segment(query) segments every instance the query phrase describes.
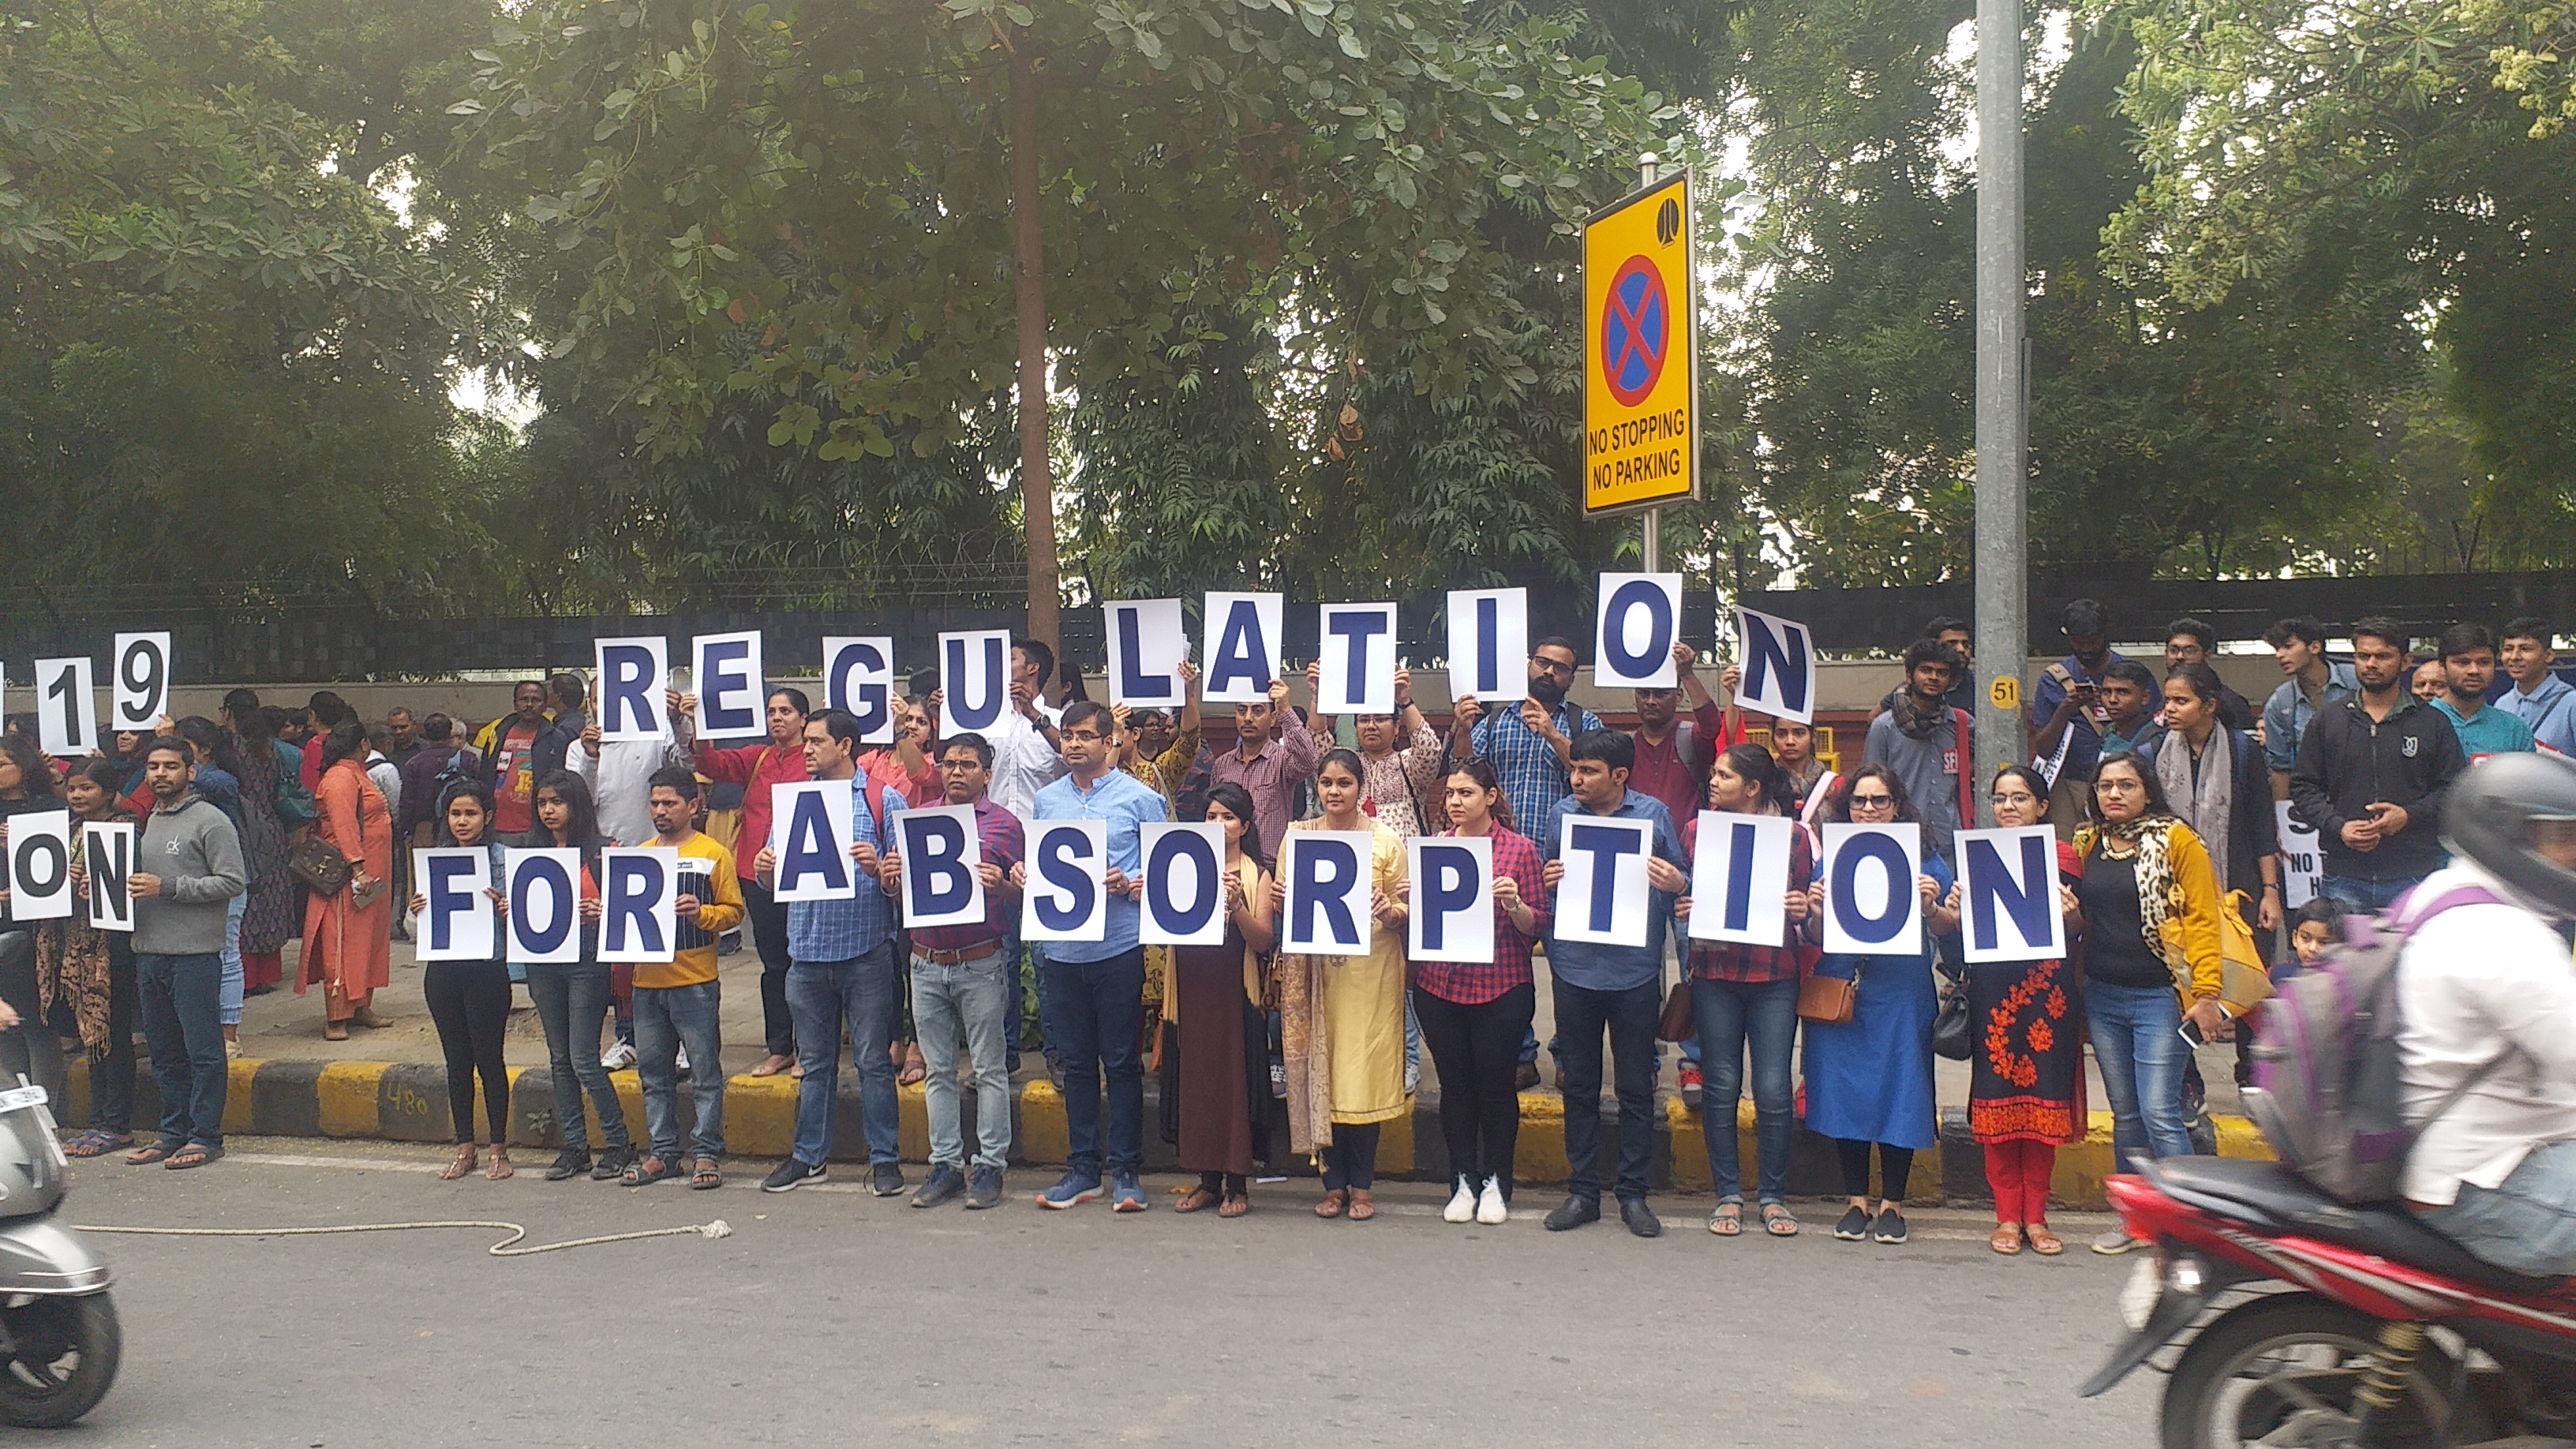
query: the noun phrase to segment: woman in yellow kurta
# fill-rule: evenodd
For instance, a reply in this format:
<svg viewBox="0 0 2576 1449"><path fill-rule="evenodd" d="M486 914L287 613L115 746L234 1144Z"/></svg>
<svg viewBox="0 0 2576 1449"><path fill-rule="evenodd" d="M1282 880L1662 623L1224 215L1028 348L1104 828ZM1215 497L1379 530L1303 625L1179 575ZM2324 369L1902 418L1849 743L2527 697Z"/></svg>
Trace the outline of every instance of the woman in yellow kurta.
<svg viewBox="0 0 2576 1449"><path fill-rule="evenodd" d="M1358 956L1282 955L1279 969L1292 1149L1317 1153L1326 1190L1315 1210L1320 1217L1373 1218L1372 1191L1380 1125L1407 1110L1403 1076L1406 851L1400 836L1362 813L1364 768L1355 752L1337 748L1320 757L1316 782L1323 815L1289 824L1286 829L1371 832L1372 893L1367 954ZM1286 885L1273 881L1274 908L1286 906Z"/></svg>
<svg viewBox="0 0 2576 1449"><path fill-rule="evenodd" d="M390 962L392 827L385 800L363 771L367 742L363 723L349 719L334 728L324 745L320 785L315 789L321 838L352 867L348 884L335 896L309 895L297 994L318 983L325 988L326 1040L345 1040L349 1021L373 1028L389 1024L372 1007L372 992L389 983Z"/></svg>

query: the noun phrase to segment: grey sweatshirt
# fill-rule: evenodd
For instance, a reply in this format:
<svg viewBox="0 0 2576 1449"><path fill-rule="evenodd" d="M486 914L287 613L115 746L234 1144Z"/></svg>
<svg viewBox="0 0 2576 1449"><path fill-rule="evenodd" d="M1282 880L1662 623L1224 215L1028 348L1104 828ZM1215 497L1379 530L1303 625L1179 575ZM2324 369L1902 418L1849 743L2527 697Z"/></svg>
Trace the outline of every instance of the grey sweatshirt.
<svg viewBox="0 0 2576 1449"><path fill-rule="evenodd" d="M141 954L170 955L218 954L224 949L228 900L246 890L246 872L236 828L220 809L191 792L173 805L157 805L143 823L134 870L161 879L160 895L136 901L133 950Z"/></svg>

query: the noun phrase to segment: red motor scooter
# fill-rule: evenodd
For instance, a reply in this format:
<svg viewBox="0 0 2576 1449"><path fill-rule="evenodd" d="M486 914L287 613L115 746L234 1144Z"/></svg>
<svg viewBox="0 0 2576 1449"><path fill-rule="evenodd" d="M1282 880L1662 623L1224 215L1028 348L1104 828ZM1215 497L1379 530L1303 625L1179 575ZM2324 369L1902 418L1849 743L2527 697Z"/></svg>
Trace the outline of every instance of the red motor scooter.
<svg viewBox="0 0 2576 1449"><path fill-rule="evenodd" d="M2399 1207L2355 1208L2326 1195L2277 1163L2193 1157L2162 1160L2109 1182L2109 1195L2132 1235L2155 1245L2121 1296L2131 1336L2080 1392L2101 1394L2178 1342L2162 1404L2160 1443L2167 1449L2239 1449L2257 1445L2381 1449L2397 1446L2576 1447L2576 1280L2533 1279L2485 1264Z"/></svg>

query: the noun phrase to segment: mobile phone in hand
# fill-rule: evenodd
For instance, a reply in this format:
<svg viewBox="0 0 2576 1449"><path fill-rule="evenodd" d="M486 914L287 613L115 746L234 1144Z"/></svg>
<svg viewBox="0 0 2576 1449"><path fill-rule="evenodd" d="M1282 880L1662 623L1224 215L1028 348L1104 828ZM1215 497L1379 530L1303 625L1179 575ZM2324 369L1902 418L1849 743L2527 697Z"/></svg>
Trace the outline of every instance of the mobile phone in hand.
<svg viewBox="0 0 2576 1449"><path fill-rule="evenodd" d="M2207 1039L2196 1022L2186 1017L2178 1029L2178 1035L2195 1049L2207 1045ZM2220 1009L2223 1015L2232 1017L2222 1002Z"/></svg>

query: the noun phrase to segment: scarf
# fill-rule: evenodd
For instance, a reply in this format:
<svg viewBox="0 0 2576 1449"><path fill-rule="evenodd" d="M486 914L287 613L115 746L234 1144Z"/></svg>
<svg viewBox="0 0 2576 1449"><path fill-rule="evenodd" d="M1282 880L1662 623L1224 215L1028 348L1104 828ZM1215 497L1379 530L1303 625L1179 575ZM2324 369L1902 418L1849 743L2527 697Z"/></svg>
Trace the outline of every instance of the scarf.
<svg viewBox="0 0 2576 1449"><path fill-rule="evenodd" d="M2095 825L2079 830L2076 845L2079 854L2090 854L2096 837L2105 847L2116 844L2133 853L2142 924L2141 937L2155 958L2172 964L2165 928L2169 919L2178 920L2183 904L2180 889L2169 859L2169 834L2179 821L2171 815L2155 815L2116 825Z"/></svg>
<svg viewBox="0 0 2576 1449"><path fill-rule="evenodd" d="M1900 692L1890 713L1897 729L1910 739L1928 740L1936 730L1952 727L1953 723L1947 703L1937 701L1928 710L1918 706L1909 692Z"/></svg>
<svg viewBox="0 0 2576 1449"><path fill-rule="evenodd" d="M2199 765L2197 784L2188 740L2178 735L2169 735L2156 752L2155 769L2168 800L2175 803L2177 814L2203 840L2220 880L2225 881L2231 858L2229 849L2235 764L2229 731L2214 729Z"/></svg>

